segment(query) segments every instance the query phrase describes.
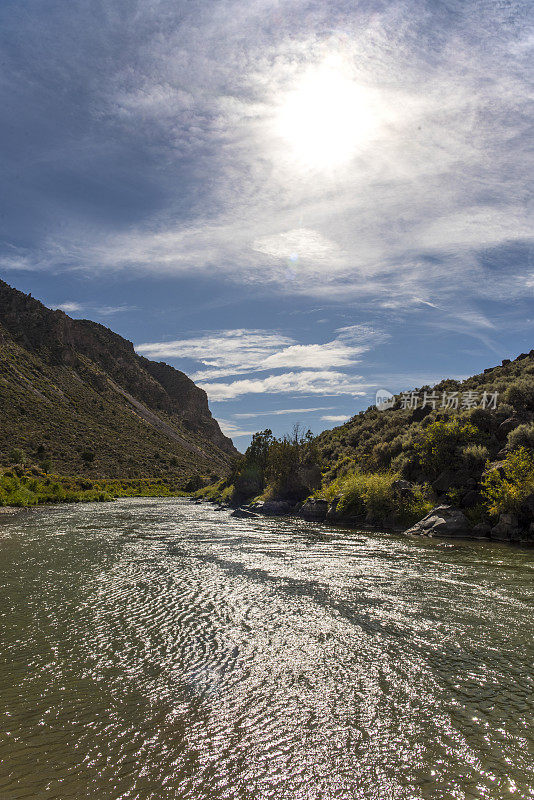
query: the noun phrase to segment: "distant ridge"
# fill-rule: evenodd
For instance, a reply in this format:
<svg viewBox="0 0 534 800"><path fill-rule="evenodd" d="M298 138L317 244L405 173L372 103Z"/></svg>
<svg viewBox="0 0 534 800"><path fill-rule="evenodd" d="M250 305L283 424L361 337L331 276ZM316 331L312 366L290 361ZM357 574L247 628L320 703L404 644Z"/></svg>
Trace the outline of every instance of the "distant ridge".
<svg viewBox="0 0 534 800"><path fill-rule="evenodd" d="M23 448L30 459L50 461L53 470L67 474L89 474L107 477L150 477L168 474L183 475L212 472L223 475L238 452L229 438L225 437L210 412L206 393L183 373L164 363L151 361L134 353L133 344L104 326L88 320L74 320L60 310L52 311L35 299L0 281L0 461L5 463L12 448Z"/></svg>

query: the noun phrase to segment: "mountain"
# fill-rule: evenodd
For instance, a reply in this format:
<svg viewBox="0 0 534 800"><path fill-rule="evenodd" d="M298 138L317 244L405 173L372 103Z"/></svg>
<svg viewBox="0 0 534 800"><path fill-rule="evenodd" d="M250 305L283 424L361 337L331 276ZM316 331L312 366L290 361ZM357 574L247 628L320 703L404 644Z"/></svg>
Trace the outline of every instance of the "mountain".
<svg viewBox="0 0 534 800"><path fill-rule="evenodd" d="M0 280L0 463L8 463L10 450L21 448L33 461L46 462L58 473L113 477L156 477L168 474L188 476L197 473L225 475L237 453L230 439L224 436L210 412L206 393L183 373L164 363L151 361L136 354L132 343L100 324L87 320L74 320L60 310L52 311L35 299Z"/></svg>

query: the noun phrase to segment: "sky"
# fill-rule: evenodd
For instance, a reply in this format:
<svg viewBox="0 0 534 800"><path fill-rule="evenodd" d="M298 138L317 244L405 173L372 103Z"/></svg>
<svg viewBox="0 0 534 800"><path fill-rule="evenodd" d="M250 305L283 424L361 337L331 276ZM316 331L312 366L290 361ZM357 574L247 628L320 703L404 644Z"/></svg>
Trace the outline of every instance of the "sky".
<svg viewBox="0 0 534 800"><path fill-rule="evenodd" d="M254 432L269 427L279 436L297 422L316 433L339 424L373 403L378 388L396 393L451 377L469 376L534 347L534 255L532 229L532 92L534 31L531 0L391 0L104 0L4 0L0 6L0 276L10 284L75 317L96 320L133 341L138 353L182 369L207 391L213 413L241 451Z"/></svg>

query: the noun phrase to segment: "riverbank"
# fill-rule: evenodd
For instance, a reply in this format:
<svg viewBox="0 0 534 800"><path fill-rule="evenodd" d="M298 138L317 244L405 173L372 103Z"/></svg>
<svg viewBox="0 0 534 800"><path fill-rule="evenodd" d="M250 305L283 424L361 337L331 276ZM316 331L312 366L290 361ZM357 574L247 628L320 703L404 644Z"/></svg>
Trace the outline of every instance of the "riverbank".
<svg viewBox="0 0 534 800"><path fill-rule="evenodd" d="M228 508L233 516L253 519L261 516L276 517L294 517L318 524L363 530L428 538L463 539L501 542L528 547L534 547L533 528L519 527L518 518L511 514L502 514L492 525L471 520L459 509L449 504L430 505L428 512L414 523L406 523L398 513L381 513L376 509L359 514L345 513L341 497L329 501L323 498L311 497L299 503L292 503L282 499L257 499L250 502L237 505L215 497L214 486L192 494L190 501L200 503L210 503L220 508ZM395 489L397 493L410 493L410 487L406 481L398 480Z"/></svg>
<svg viewBox="0 0 534 800"><path fill-rule="evenodd" d="M54 474L48 474L34 467L27 468L16 466L0 471L0 513L9 513L10 509L65 503L109 502L122 497L164 497L187 496L189 492L184 487L183 479L175 478L156 479L144 478L106 479L91 479L81 476L65 476Z"/></svg>

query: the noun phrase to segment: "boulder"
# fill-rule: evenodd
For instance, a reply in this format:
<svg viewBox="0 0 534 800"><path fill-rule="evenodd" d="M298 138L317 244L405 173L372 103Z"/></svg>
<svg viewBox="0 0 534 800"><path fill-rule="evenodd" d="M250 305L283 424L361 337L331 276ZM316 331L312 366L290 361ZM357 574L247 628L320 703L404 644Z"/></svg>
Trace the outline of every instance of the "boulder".
<svg viewBox="0 0 534 800"><path fill-rule="evenodd" d="M262 514L270 516L280 516L289 513L293 507L289 502L281 500L267 500L257 504L252 507Z"/></svg>
<svg viewBox="0 0 534 800"><path fill-rule="evenodd" d="M507 523L498 522L491 530L490 538L499 541L516 541L520 539L520 533L519 529L506 524Z"/></svg>
<svg viewBox="0 0 534 800"><path fill-rule="evenodd" d="M327 511L325 521L334 523L339 521L342 519L342 515L338 510L338 505L341 499L340 497L335 497L330 504Z"/></svg>
<svg viewBox="0 0 534 800"><path fill-rule="evenodd" d="M500 541L519 541L521 534L518 523L518 519L516 515L511 513L500 514L499 521L491 530L491 538Z"/></svg>
<svg viewBox="0 0 534 800"><path fill-rule="evenodd" d="M449 505L440 505L431 510L425 517L405 532L411 535L422 535L431 537L435 536L452 537L459 537L471 535L469 523L464 514L458 509Z"/></svg>
<svg viewBox="0 0 534 800"><path fill-rule="evenodd" d="M487 523L479 523L473 527L472 532L473 536L477 538L490 538L491 529L491 525Z"/></svg>
<svg viewBox="0 0 534 800"><path fill-rule="evenodd" d="M252 512L242 508L237 508L232 512L231 516L239 518L258 518L258 514Z"/></svg>
<svg viewBox="0 0 534 800"><path fill-rule="evenodd" d="M308 499L302 506L298 512L298 516L308 521L321 522L325 521L328 510L328 501L323 499Z"/></svg>

